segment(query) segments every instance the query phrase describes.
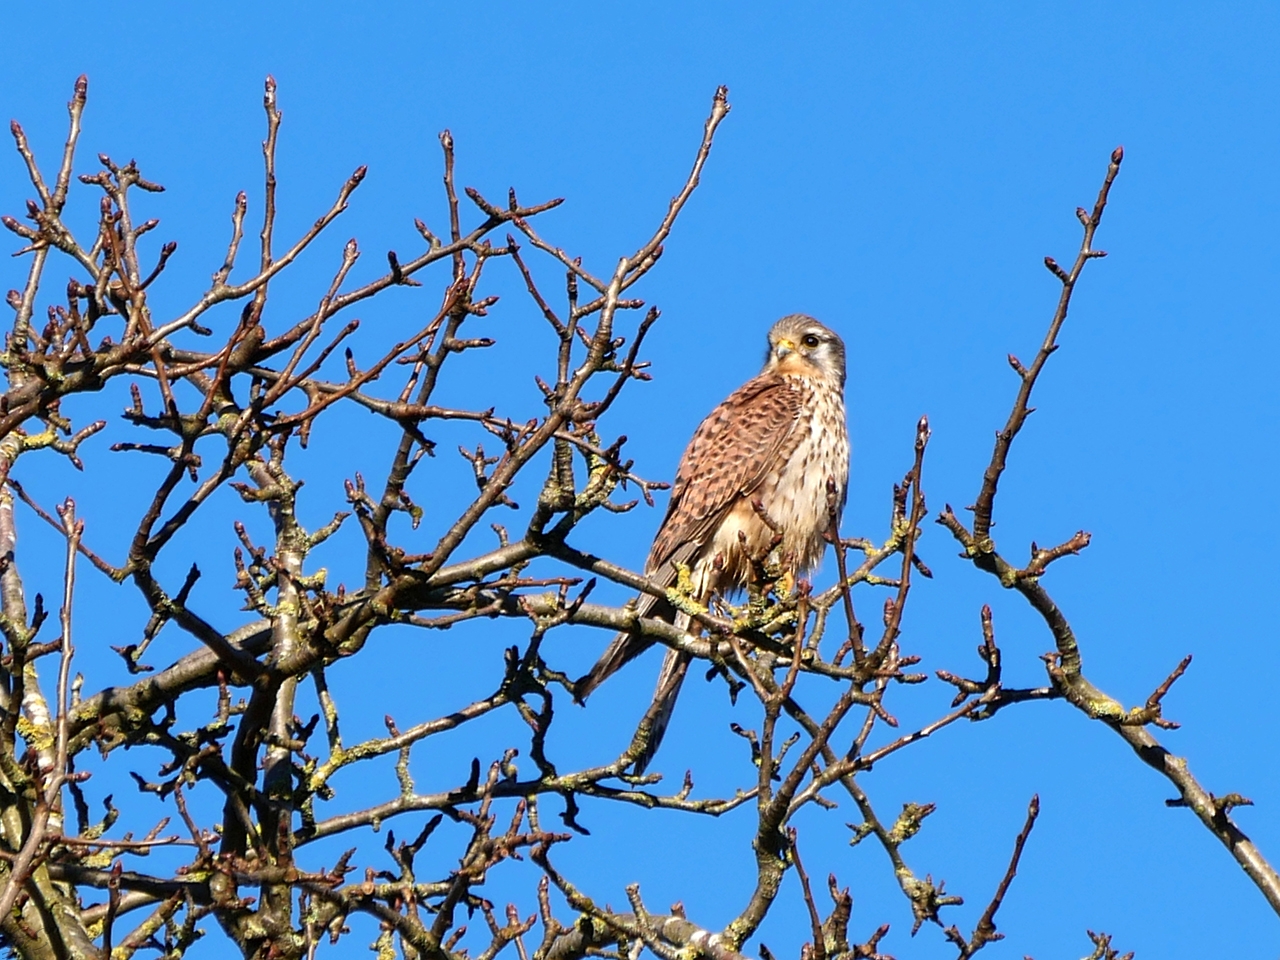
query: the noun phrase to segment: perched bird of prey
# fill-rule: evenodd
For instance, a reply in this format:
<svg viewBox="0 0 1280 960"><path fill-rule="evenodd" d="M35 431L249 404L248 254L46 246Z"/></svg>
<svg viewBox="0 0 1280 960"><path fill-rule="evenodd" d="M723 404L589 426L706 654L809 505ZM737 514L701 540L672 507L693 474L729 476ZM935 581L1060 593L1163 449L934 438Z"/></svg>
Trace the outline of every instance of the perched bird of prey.
<svg viewBox="0 0 1280 960"><path fill-rule="evenodd" d="M838 335L810 316L795 314L777 321L768 333L768 350L764 370L725 399L697 428L679 464L668 507L644 568L647 577L662 584L675 584L680 564L691 571L695 600L705 604L715 590L724 596L748 585L753 573L752 559L763 560L775 535L753 505L756 501L782 537L772 556L797 578L818 565L831 522L827 483L834 484L839 509L844 508L849 464L849 447L843 394L846 372L844 344ZM643 772L658 747L689 662L688 655L668 649L655 694L656 717L645 752L636 762L636 772ZM655 641L637 632L619 633L593 668L575 684L579 700ZM639 616L663 619L687 630L690 618L661 599L645 593L636 604Z"/></svg>

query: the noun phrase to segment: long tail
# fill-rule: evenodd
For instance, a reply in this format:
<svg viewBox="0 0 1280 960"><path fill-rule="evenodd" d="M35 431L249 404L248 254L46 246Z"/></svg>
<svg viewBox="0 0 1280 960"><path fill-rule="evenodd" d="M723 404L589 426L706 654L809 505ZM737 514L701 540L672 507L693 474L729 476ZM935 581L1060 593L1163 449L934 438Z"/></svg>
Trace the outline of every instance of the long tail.
<svg viewBox="0 0 1280 960"><path fill-rule="evenodd" d="M668 648L659 676L653 700L637 731L633 746L642 741L634 767L636 774L642 774L657 751L669 723L677 697L692 658L688 655ZM592 669L574 684L574 698L581 704L604 681L656 642L638 631L618 632ZM636 606L636 616L666 620L685 632L690 629L689 615L676 610L664 599L646 593L640 597ZM697 546L691 542L649 576L662 582L674 582L676 565L687 562ZM699 563L699 574L702 581L698 596L707 597L714 585L709 581L709 569Z"/></svg>
<svg viewBox="0 0 1280 960"><path fill-rule="evenodd" d="M637 739L642 741L641 750L634 763L634 771L638 776L644 773L660 746L671 718L675 704L692 659L690 655L674 649L668 649L656 685L653 700L637 731Z"/></svg>
<svg viewBox="0 0 1280 960"><path fill-rule="evenodd" d="M638 632L624 631L616 634L602 655L589 671L574 683L574 697L581 704L602 683L629 662L651 647L655 641ZM650 595L641 595L636 606L637 617L657 617L670 620L672 615L667 604Z"/></svg>
<svg viewBox="0 0 1280 960"><path fill-rule="evenodd" d="M692 657L678 650L668 649L660 670L651 704L638 726L632 746L640 748L633 766L637 775L644 773L662 742ZM586 675L575 683L575 692L580 703L606 679L630 661L653 645L654 641L637 633L618 633L602 656ZM676 612L673 618L678 627L688 630L689 619L686 614Z"/></svg>
<svg viewBox="0 0 1280 960"><path fill-rule="evenodd" d="M574 685L575 699L581 703L601 684L626 664L652 646L654 640L639 633L619 632L613 639L600 658L585 675L577 680Z"/></svg>

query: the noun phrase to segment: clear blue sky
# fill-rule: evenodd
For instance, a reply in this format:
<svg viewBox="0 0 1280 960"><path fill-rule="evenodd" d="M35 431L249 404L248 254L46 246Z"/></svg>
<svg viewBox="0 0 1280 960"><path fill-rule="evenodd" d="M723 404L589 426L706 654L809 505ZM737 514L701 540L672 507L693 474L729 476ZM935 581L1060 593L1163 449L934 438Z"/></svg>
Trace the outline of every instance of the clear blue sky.
<svg viewBox="0 0 1280 960"><path fill-rule="evenodd" d="M169 190L145 207L182 246L151 302L160 313L187 303L221 261L235 191L260 201L261 79L279 80L281 237L306 228L357 164L370 168L349 212L278 293L283 315L320 297L348 235L362 241L361 275L374 275L386 249L416 250L415 215L443 229L436 132L450 126L458 143L459 179L498 199L513 184L524 199L569 198L540 229L600 273L646 238L685 174L715 85L728 83L732 105L699 190L641 295L665 311L649 342L655 380L632 391L613 419L642 475L667 477L698 419L757 368L767 325L785 312L813 312L848 340L854 471L845 531L875 538L884 535L890 485L908 466L913 422L927 412L934 431L924 483L933 508L970 503L1016 385L1004 355L1032 356L1058 294L1042 256L1068 260L1079 243L1074 207L1091 203L1114 145L1127 153L1098 242L1112 256L1090 266L1001 491L996 538L1010 555L1089 529L1094 546L1054 567L1047 583L1080 634L1088 677L1127 704L1139 704L1186 652L1196 659L1165 705L1184 729L1160 735L1212 791L1254 798L1237 820L1274 861L1280 860L1274 695L1277 649L1277 272L1280 238L1280 14L1272 4L723 4L340 4L7 5L1 14L0 113L22 120L42 159L56 156L74 77L89 74L90 98L77 173L92 170L94 153L131 158ZM989 723L952 729L866 778L870 795L888 815L907 799L940 804L905 855L969 902L949 917L967 931L990 895L1033 791L1044 810L998 924L1009 937L984 955L1046 959L1087 954L1086 927L1105 930L1141 958L1275 957L1280 924L1228 855L1187 812L1164 808L1172 790L1107 730L1060 702L1012 708ZM678 899L711 926L731 918L750 879L749 810L716 822L657 817L671 842L656 844L650 816L588 808L595 836L575 840L560 858L591 895L620 905L633 879L656 906ZM943 530L931 526L920 548L937 575L913 595L902 644L929 668L974 673L980 604L992 603L1009 683L1038 685L1050 637L1019 600L959 560ZM384 655L405 668L375 682L356 671L335 680L354 727L376 734L387 711L405 725L456 706L432 678L456 663L460 693L488 686L501 645L523 634L490 627L388 639ZM855 895L854 934L894 924L882 948L900 958L951 956L935 929L908 940L910 917L879 849L846 847L849 804L800 819L802 850L815 880L834 870ZM493 361L443 388L442 402L473 403L495 392L513 414L539 411L530 356L548 357L548 334L509 278L494 277ZM125 530L155 466L127 476L105 448L127 432L120 422L86 446L84 478L56 464L21 464L46 501L76 494L93 543ZM742 782L745 763L721 690L691 683L658 766L677 775L689 765L708 791ZM343 507L341 478L386 467L386 434L359 419L359 431L318 433L305 512L312 523ZM86 690L124 679L106 644L135 641L143 623L131 593L85 576L82 610L96 599L122 611L81 628ZM253 516L229 494L196 529L217 546L196 597L228 629L242 616L226 606L232 516ZM582 542L639 567L659 515L644 509L582 530ZM630 717L567 709L563 756L585 758L617 749ZM424 784L453 782L473 752L486 758L519 732L494 725L491 742L425 748L414 761ZM392 337L429 310L428 299L399 296L361 310L365 337ZM791 956L808 927L795 889L761 934L779 956ZM934 679L892 703L905 726L942 713L952 690ZM450 451L468 432L441 432L442 457L417 479L420 500L467 476ZM0 209L19 216L30 191L16 154L0 161ZM586 666L607 638L582 630L556 637L563 663ZM54 543L23 562L30 589L56 594ZM633 666L617 711L641 708L657 655ZM534 908L528 873L506 887L496 874L489 893ZM326 563L353 580L354 526ZM419 542L433 543L452 495L440 493ZM97 200L86 187L72 197L81 226L93 222ZM174 545L172 572L202 555L200 539ZM22 262L6 262L0 284L20 286ZM374 934L346 941L354 957Z"/></svg>

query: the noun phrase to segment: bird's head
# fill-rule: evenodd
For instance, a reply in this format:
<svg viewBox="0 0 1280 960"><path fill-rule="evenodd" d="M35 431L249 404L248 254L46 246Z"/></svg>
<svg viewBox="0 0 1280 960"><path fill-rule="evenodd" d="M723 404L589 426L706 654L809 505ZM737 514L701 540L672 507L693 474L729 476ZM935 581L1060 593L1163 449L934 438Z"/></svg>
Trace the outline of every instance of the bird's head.
<svg viewBox="0 0 1280 960"><path fill-rule="evenodd" d="M842 339L834 332L812 317L801 314L794 314L777 321L769 331L765 370L770 372L797 374L808 376L820 375L831 379L843 386L846 374L845 348Z"/></svg>

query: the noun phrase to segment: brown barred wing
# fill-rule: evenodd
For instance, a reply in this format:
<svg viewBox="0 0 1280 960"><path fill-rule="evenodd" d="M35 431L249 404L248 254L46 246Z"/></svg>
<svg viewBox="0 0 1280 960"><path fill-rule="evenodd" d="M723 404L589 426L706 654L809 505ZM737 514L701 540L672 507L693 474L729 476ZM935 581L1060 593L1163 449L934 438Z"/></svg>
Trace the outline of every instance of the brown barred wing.
<svg viewBox="0 0 1280 960"><path fill-rule="evenodd" d="M763 373L734 392L700 424L681 459L667 512L651 549L646 569L652 575L682 554L689 557L710 540L740 496L752 494L766 476L779 469L793 449L801 432L797 429L810 389L798 378Z"/></svg>

